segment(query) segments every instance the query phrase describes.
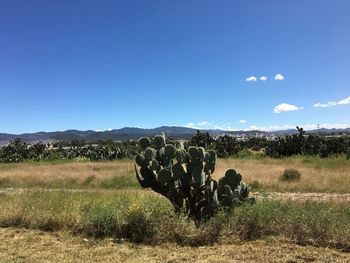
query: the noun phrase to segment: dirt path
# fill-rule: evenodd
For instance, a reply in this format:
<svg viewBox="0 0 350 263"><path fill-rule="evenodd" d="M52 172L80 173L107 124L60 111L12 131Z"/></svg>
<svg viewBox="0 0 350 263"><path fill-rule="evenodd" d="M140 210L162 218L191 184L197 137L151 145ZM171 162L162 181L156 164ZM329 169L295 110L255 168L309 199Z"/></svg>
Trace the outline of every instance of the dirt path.
<svg viewBox="0 0 350 263"><path fill-rule="evenodd" d="M333 193L326 193L304 192L254 192L250 194L258 200L268 199L269 200L295 201L315 201L324 202L328 201L343 202L350 202L350 193L343 194ZM25 188L0 188L0 194L10 195L13 194L21 194L30 192L43 191L51 192L52 191L58 191L81 192L96 192L103 191L108 192L119 191L112 189L105 190L107 189L55 189ZM145 191L143 190L133 190L134 191Z"/></svg>
<svg viewBox="0 0 350 263"><path fill-rule="evenodd" d="M350 202L350 194L325 193L312 193L294 192L268 192L260 193L256 192L251 194L259 200L264 199L276 200L289 201L313 201L324 202L328 201L345 202Z"/></svg>

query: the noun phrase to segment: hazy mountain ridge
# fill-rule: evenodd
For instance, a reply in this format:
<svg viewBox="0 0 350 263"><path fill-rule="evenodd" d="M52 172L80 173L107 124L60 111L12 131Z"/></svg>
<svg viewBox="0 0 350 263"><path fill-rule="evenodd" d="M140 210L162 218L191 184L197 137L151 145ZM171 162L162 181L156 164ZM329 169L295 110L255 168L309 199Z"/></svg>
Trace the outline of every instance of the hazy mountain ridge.
<svg viewBox="0 0 350 263"><path fill-rule="evenodd" d="M42 132L18 134L14 134L0 133L0 145L4 145L16 138L21 138L24 142L29 143L44 142L44 143L57 141L61 141L84 140L88 142L103 140L122 140L137 139L144 136L153 136L164 132L167 135L174 138L182 138L184 139L192 137L198 130L193 128L174 126L163 126L149 129L132 127L126 127L119 129L115 129L108 131L98 131L88 130L86 131L72 130L49 132ZM233 135L242 134L248 135L263 134L271 134L280 135L297 133L296 129L265 132L265 131L254 130L246 131L241 130L237 131L227 131L214 129L212 130L199 130L202 132L207 132L212 135L229 134ZM329 133L350 132L350 128L344 129L326 129L322 128L318 132L325 133ZM318 130L310 130L306 133L317 133Z"/></svg>

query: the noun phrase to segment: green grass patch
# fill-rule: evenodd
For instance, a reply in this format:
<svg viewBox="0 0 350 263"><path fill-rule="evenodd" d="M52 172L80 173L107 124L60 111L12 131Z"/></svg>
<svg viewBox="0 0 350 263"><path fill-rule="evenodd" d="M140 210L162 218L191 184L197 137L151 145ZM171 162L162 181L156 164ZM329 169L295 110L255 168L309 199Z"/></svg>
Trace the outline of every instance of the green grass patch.
<svg viewBox="0 0 350 263"><path fill-rule="evenodd" d="M207 222L198 227L192 221L174 213L171 205L165 198L147 191L125 190L121 191L102 191L82 192L60 191L34 191L22 194L0 195L0 227L21 227L51 231L63 230L85 236L123 238L135 243L152 244L174 243L193 246L206 245L227 241L231 243L264 238L271 236L283 236L301 245L308 245L339 248L350 252L350 205L346 203L323 203L309 202L299 203L272 201L261 201L254 205L244 205L230 212L222 212Z"/></svg>
<svg viewBox="0 0 350 263"><path fill-rule="evenodd" d="M346 155L338 155L330 156L326 158L322 158L318 156L317 156L295 155L295 156L283 158L281 160L285 161L284 162L292 164L293 163L301 163L307 167L309 167L317 169L338 169L344 167L350 167L350 161L347 157Z"/></svg>
<svg viewBox="0 0 350 263"><path fill-rule="evenodd" d="M97 185L99 188L108 189L116 189L135 188L140 188L140 186L134 175L122 175L120 176L113 176L109 178L103 179L98 181Z"/></svg>

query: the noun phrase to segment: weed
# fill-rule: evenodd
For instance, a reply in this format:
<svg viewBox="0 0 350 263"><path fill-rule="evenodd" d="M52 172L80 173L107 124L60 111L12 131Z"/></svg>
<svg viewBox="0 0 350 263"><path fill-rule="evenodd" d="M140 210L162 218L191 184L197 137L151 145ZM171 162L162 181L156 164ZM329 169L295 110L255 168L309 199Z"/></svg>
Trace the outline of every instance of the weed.
<svg viewBox="0 0 350 263"><path fill-rule="evenodd" d="M283 173L280 178L281 181L299 181L301 177L301 175L300 171L297 170L292 168L288 168L290 169L285 169Z"/></svg>
<svg viewBox="0 0 350 263"><path fill-rule="evenodd" d="M89 204L82 206L82 222L81 220L83 232L87 234L95 237L99 237L110 236L115 233L116 227L118 221L117 216L115 209L111 206L98 204Z"/></svg>

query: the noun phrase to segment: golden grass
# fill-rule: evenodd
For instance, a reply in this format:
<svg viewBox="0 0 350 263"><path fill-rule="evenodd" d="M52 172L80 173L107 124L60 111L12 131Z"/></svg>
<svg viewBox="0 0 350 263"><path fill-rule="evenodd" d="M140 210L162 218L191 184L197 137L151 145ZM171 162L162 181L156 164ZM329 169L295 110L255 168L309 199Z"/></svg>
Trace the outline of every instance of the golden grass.
<svg viewBox="0 0 350 263"><path fill-rule="evenodd" d="M14 178L20 180L24 178L30 178L34 180L42 180L44 181L53 179L59 179L68 180L72 178L80 179L93 175L100 177L110 177L114 175L127 175L134 170L132 160L119 160L121 161L109 162L78 162L56 163L43 162L33 163L4 164L1 164L0 173L0 178Z"/></svg>
<svg viewBox="0 0 350 263"><path fill-rule="evenodd" d="M122 161L108 162L79 162L57 163L51 163L47 162L10 164L0 164L0 186L11 187L30 187L34 186L51 187L58 187L63 186L67 188L75 187L80 183L90 177L99 180L107 180L117 176L134 177L134 171L133 162L130 160L120 160Z"/></svg>
<svg viewBox="0 0 350 263"><path fill-rule="evenodd" d="M247 242L240 244L219 245L202 247L184 247L173 245L165 244L161 246L137 246L128 243L118 244L111 239L99 240L73 236L64 232L47 233L42 231L6 228L0 228L0 262L112 262L205 262L300 262L350 262L350 254L346 253L342 253L336 250L306 246L299 246L282 239L272 239Z"/></svg>
<svg viewBox="0 0 350 263"><path fill-rule="evenodd" d="M335 159L314 159L299 157L294 158L278 159L265 158L259 159L235 159L231 158L218 160L217 167L213 178L218 179L224 174L227 169L232 168L242 174L244 181L250 183L253 187L258 186L258 190L262 190L287 192L327 192L350 193L350 160L345 160L339 161ZM296 182L281 182L279 178L286 168L293 168L301 171L301 180Z"/></svg>
<svg viewBox="0 0 350 263"><path fill-rule="evenodd" d="M48 233L35 230L0 228L0 262L350 262L350 254L330 249L296 245L290 241L277 236L242 243L220 242L213 246L197 247L182 247L173 243L160 246L137 245L128 243L118 244L107 238L101 240L68 234L63 226L62 232L52 232ZM243 175L244 181L251 183L256 190L350 193L350 161L343 159L326 159L299 157L282 159L272 159L268 158L254 159L219 159L215 173L214 178L218 179L230 168L234 168ZM0 164L0 187L59 187L63 185L67 188L83 187L87 189L105 187L101 184L83 184L87 179L93 177L94 181L107 182L111 179L132 177L135 182L133 163L132 159L111 162L26 163L18 164ZM88 195L95 201L111 206L116 203L121 204L117 202L119 191L114 192L97 190L96 194L87 191L75 193L55 191L49 194L44 192L40 194L30 191L19 192L14 196L8 195L0 190L1 216L11 215L17 211L24 211L30 228L39 228L31 225L37 219L41 221L53 218L57 221L47 221L51 223L64 221L74 225L79 218L79 207L78 203L82 200L88 202ZM139 200L145 200L144 195L150 203L157 203L158 196L149 191L136 190L126 190L135 202ZM286 168L298 169L301 173L301 180L293 183L280 182L279 177ZM52 208L61 207L57 211ZM119 200L127 201L124 197ZM168 203L161 201L168 207ZM27 195L33 196L31 200ZM33 203L33 198L38 201Z"/></svg>
<svg viewBox="0 0 350 263"><path fill-rule="evenodd" d="M227 169L233 168L243 175L243 180L251 184L254 191L258 191L265 190L269 191L312 192L325 192L350 193L350 161L342 158L334 158L322 159L315 157L291 157L293 158L279 159L264 158L258 159L245 159L241 158L237 159L231 158L218 160L215 173L214 178L218 179L223 176ZM134 177L134 169L132 160L121 160L123 161L103 162L36 163L6 164L0 164L0 187L31 187L36 186L49 187L81 188L104 187L99 184L82 183L89 178L95 181L112 179L116 177L130 177L133 182L135 187L137 183ZM286 168L293 168L301 171L301 180L297 182L282 182L278 179Z"/></svg>

